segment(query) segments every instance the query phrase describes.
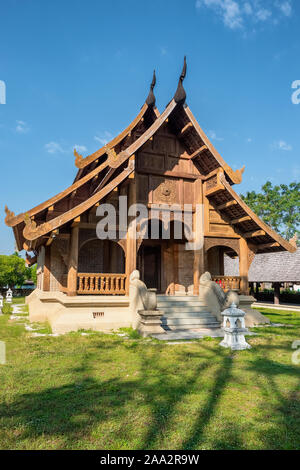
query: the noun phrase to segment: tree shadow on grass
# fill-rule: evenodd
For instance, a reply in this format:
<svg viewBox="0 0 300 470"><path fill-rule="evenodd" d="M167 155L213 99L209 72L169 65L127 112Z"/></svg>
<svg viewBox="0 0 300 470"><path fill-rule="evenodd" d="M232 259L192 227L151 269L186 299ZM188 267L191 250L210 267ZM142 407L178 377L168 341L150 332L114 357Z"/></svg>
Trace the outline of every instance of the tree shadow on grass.
<svg viewBox="0 0 300 470"><path fill-rule="evenodd" d="M200 362L195 366L193 353L186 354L181 350L173 361L167 367L163 364L167 356L162 357L163 348L156 346L144 351L144 355L141 355L138 376L132 379L117 377L104 380L83 375L90 373L88 359L84 358L85 363L79 364L73 369L76 377L72 383L58 387L50 387L41 391L21 395L12 403L0 405L0 412L3 432L18 428L18 441L26 440L32 442L39 437L57 439L57 448L79 448L82 440L86 440L96 428L101 435L92 444L112 449L117 441L122 448L158 449L162 447L162 443L172 420L176 419L176 407L190 394L196 394L206 372L217 354L216 370L213 385L208 391L205 405L201 408L199 418L187 435L182 436L180 448L196 448L201 442L203 430L214 414L216 405L219 401L230 374L232 360L227 351L222 350L208 352L200 343L194 354ZM141 402L146 405L149 414L146 428L138 423L136 431L140 433L139 440L133 440L133 430L126 427L131 418L128 413L136 406L140 406ZM193 364L192 373L176 372L176 360L188 363L189 359ZM137 394L143 398L137 402ZM172 431L176 430L176 421Z"/></svg>
<svg viewBox="0 0 300 470"><path fill-rule="evenodd" d="M256 381L264 397L264 402L259 407L257 421L261 423L264 429L259 432L260 440L263 444L263 449L273 450L277 449L286 450L290 449L299 450L300 446L300 387L299 366L289 365L276 362L268 357L271 348L265 348L263 351L264 357L260 357L248 364L247 370L256 374ZM282 377L291 378L297 378L296 385L293 390L285 391L283 382L280 387L278 383Z"/></svg>
<svg viewBox="0 0 300 470"><path fill-rule="evenodd" d="M168 445L183 449L197 449L208 445L216 449L243 448L242 435L237 418L233 413L231 421L224 428L213 433L212 442L208 444L207 429L213 419L222 400L225 388L233 380L237 383L239 376L232 376L232 369L236 354L218 347L215 341L210 348L204 341L187 348L157 344L147 345L134 342L128 344L118 340L102 346L101 340L90 347L68 371L74 374L71 383L57 387L50 386L44 390L20 395L12 403L0 405L0 414L4 432L18 427L19 441L26 440L34 444L34 440L45 437L45 441L57 438L57 448L78 448L87 442L93 447L112 449L117 445L121 448L160 449ZM274 348L271 338L267 338L265 345L260 345L259 357L252 355L242 364L246 371L251 372L266 398L266 409L256 420L266 419L270 416L277 420L279 428L269 427L261 433L260 440L266 449L276 448L277 440L281 439L280 448L299 447L299 417L299 387L286 396L277 385L276 377L285 376L289 378L297 377L300 368L275 362L269 356ZM121 348L123 357L118 349L119 365L137 357L137 374L131 377L117 370L114 378L92 377L98 358L112 369L114 362L113 351L115 347ZM187 413L193 399L200 400L179 424L176 420L182 418L180 409ZM95 434L95 428L99 435L89 442L89 436ZM139 417L144 412L148 415L141 423ZM281 437L286 431L288 438ZM101 351L108 353L101 356ZM275 349L282 348L276 344Z"/></svg>
<svg viewBox="0 0 300 470"><path fill-rule="evenodd" d="M18 439L35 439L40 436L59 436L63 442L63 448L75 446L81 437L85 437L90 433L94 426L105 422L113 417L117 417L122 420L125 413L123 407L127 400L131 399L135 384L130 382L123 385L120 380L114 379L101 382L92 378L86 378L82 380L59 387L51 387L41 392L24 394L16 401L8 405L1 404L0 409L0 414L3 423L2 427L10 428L16 425L21 426L24 430Z"/></svg>
<svg viewBox="0 0 300 470"><path fill-rule="evenodd" d="M207 395L205 404L201 408L199 417L194 424L192 428L186 436L182 436L180 449L195 449L200 445L205 427L214 415L215 409L222 395L225 386L230 376L230 372L232 365L232 357L228 355L228 351L220 350L214 350L212 355L207 357L205 362L200 363L189 377L184 380L178 380L177 375L160 373L155 388L147 384L147 371L151 363L156 360L154 355L143 359L141 368L144 372L143 381L151 409L152 421L143 439L142 449L159 449L160 443L164 438L167 433L176 412L176 406L180 404L188 395L199 392L204 373L213 366L212 362L217 354L219 363L215 374L214 383ZM194 357L193 353L186 354L182 353L178 359L182 361L186 360L188 368L188 359ZM199 357L199 351L196 351L194 356ZM155 365L159 368L159 362Z"/></svg>

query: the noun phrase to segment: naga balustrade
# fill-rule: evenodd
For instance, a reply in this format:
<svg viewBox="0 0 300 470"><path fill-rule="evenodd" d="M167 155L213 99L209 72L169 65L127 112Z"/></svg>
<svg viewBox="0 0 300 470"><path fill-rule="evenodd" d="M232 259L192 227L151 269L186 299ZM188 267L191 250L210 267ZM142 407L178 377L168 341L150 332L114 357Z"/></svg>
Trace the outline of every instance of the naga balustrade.
<svg viewBox="0 0 300 470"><path fill-rule="evenodd" d="M126 274L98 273L78 273L78 283L77 294L92 294L115 295L123 295L126 293L125 288Z"/></svg>
<svg viewBox="0 0 300 470"><path fill-rule="evenodd" d="M241 277L237 276L212 276L212 280L214 281L222 287L225 291L232 290L240 290L240 287Z"/></svg>

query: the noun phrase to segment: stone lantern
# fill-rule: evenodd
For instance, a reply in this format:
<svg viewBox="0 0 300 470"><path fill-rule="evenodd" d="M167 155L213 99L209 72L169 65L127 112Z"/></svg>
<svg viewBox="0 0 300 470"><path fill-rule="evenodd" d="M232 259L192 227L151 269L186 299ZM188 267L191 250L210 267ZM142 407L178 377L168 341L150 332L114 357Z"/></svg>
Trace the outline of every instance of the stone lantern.
<svg viewBox="0 0 300 470"><path fill-rule="evenodd" d="M239 309L235 303L232 303L231 306L222 312L223 320L223 329L225 334L223 340L219 345L227 348L231 348L233 350L240 350L249 349L252 347L245 341L245 334L249 331L245 326L245 312Z"/></svg>
<svg viewBox="0 0 300 470"><path fill-rule="evenodd" d="M8 303L12 303L12 299L13 295L12 290L9 288L6 293L6 302Z"/></svg>
<svg viewBox="0 0 300 470"><path fill-rule="evenodd" d="M2 313L3 301L3 297L0 293L0 316Z"/></svg>

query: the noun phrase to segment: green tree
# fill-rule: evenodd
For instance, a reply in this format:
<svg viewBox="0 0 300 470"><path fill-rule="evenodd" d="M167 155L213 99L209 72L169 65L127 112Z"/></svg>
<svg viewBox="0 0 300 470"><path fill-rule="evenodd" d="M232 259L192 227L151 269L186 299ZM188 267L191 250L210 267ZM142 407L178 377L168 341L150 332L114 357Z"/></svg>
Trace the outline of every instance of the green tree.
<svg viewBox="0 0 300 470"><path fill-rule="evenodd" d="M0 255L0 287L3 287L7 286L11 287L18 286L22 286L26 278L27 270L24 259L19 256L18 253L13 253L15 254L9 256L5 255Z"/></svg>
<svg viewBox="0 0 300 470"><path fill-rule="evenodd" d="M262 187L262 191L257 193L255 191L247 192L245 196L241 195L242 198L253 211L265 222L286 239L291 239L296 232L299 238L300 230L300 183L293 182L288 185L283 184L273 186L271 182L267 181Z"/></svg>
<svg viewBox="0 0 300 470"><path fill-rule="evenodd" d="M37 282L37 264L34 265L25 269L27 269L26 274L26 279L29 280L33 281L35 285Z"/></svg>

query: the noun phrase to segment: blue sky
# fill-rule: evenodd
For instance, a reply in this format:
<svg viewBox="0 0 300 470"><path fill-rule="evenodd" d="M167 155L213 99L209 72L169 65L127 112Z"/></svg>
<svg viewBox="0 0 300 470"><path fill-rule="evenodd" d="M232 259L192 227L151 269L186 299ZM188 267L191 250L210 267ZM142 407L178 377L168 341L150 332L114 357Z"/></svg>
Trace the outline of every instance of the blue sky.
<svg viewBox="0 0 300 470"><path fill-rule="evenodd" d="M85 156L93 152L125 127L134 118L147 96L154 67L157 73L156 95L158 108L162 111L175 92L184 54L187 55L188 68L185 87L190 108L225 160L235 169L245 164L244 182L236 190L241 193L251 189L258 190L267 179L275 183L287 183L299 179L300 119L300 106L292 103L292 83L300 78L299 62L300 46L300 2L295 0L151 0L104 1L98 0L10 0L0 5L0 79L6 83L6 105L0 104L0 146L1 172L0 207L3 211L0 222L0 253L8 254L14 250L12 231L4 225L4 204L16 213L25 211L67 187L76 175L73 153L74 145Z"/></svg>

